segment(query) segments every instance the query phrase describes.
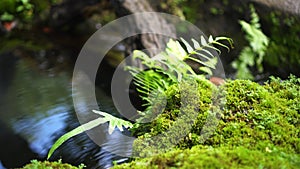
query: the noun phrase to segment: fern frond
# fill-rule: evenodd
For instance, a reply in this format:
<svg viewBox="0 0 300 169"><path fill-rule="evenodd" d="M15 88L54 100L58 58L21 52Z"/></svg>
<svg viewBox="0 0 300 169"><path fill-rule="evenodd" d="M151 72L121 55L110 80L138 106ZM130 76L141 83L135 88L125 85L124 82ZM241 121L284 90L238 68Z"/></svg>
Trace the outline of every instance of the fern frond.
<svg viewBox="0 0 300 169"><path fill-rule="evenodd" d="M51 157L55 150L70 138L89 130L96 127L101 124L103 124L107 122L109 122L109 128L108 130L109 134L113 134L112 133L116 127L121 131L123 131L123 125L125 128L129 128L133 127L132 123L129 122L115 117L107 113L101 111L93 110L93 112L102 116L103 116L88 122L68 132L62 136L55 142L51 148L48 153L47 158L48 159Z"/></svg>
<svg viewBox="0 0 300 169"><path fill-rule="evenodd" d="M107 119L103 118L98 118L96 119L91 121L76 128L65 134L58 139L53 145L49 151L48 156L47 154L47 159L49 159L57 148L63 144L66 141L72 137L73 137L84 132L89 130L97 126L106 122L107 122Z"/></svg>
<svg viewBox="0 0 300 169"><path fill-rule="evenodd" d="M212 51L216 51L221 54L221 50L214 46L215 45L226 48L228 50L233 47L233 43L230 38L220 37L214 38L210 35L207 41L204 36L200 36L200 43L194 39L191 39L192 45L184 39L180 37L180 41L185 47L185 48L177 41L170 39L166 46L166 50L155 57L151 58L142 52L136 51L133 52L134 58L140 59L143 65L150 69L145 71L140 70L133 66L129 67L129 69L134 77L134 83L136 84L138 92L144 95L142 99L148 102L143 105L149 107L145 110L148 112L151 111L151 105L156 103L155 97L150 96L153 91L162 93L167 90L169 86L173 84L178 83L183 79L192 78L202 78L196 74L190 65L185 62L186 60L190 60L201 65L199 68L201 71L209 75L212 75L212 69L216 69L217 58ZM219 41L226 41L230 44L227 46ZM148 114L144 112L143 114Z"/></svg>
<svg viewBox="0 0 300 169"><path fill-rule="evenodd" d="M254 79L253 75L251 74L251 70L248 68L251 67L256 66L256 68L259 72L263 72L263 66L262 64L264 55L267 50L269 44L269 40L268 37L264 34L260 28L259 19L259 17L255 11L255 9L252 4L251 6L250 4L251 16L251 21L250 23L244 22L246 21L240 20L239 22L242 27L242 30L246 33L245 36L246 40L249 42L249 46L246 46L241 52L238 59L237 59L233 62L232 63L233 68L237 69L236 77L242 79Z"/></svg>
<svg viewBox="0 0 300 169"><path fill-rule="evenodd" d="M134 125L128 121L123 120L115 117L107 113L101 111L93 110L93 112L102 116L105 116L102 118L109 122L109 128L108 133L111 134L112 134L112 133L116 127L121 131L123 131L123 127L121 126L124 126L126 128L130 128Z"/></svg>
<svg viewBox="0 0 300 169"><path fill-rule="evenodd" d="M204 58L208 60L214 57L215 57L211 52L205 49L202 49L199 51L200 50L194 51L195 54L201 56L200 59L201 57ZM209 55L211 57L209 57L206 55L199 52L203 52Z"/></svg>

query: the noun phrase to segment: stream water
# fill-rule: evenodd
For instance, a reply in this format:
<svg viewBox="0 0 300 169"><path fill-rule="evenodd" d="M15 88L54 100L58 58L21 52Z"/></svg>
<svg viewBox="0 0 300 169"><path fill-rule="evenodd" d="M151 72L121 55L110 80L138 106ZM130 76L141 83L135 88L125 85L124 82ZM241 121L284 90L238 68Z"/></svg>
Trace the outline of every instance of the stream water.
<svg viewBox="0 0 300 169"><path fill-rule="evenodd" d="M70 56L73 52L68 52L67 49L56 51L45 49L33 49L15 48L5 52L0 55L0 140L0 169L20 167L28 163L33 159L45 160L48 152L52 145L60 136L78 126L79 124L76 114L73 107L71 86L72 72L72 57L76 59L76 56ZM102 148L96 144L84 133L70 139L55 152L51 160L63 159L63 162L67 162L75 165L84 164L89 168L107 168L111 167L114 160L126 160L126 158L118 157L104 149L109 146L114 148L121 147L130 155L131 149L131 144L127 143L125 148L119 138L119 131L115 131L112 135L106 136ZM101 111L115 112L114 106L109 96L101 89L98 88L96 90L97 100L101 102ZM83 102L82 105L84 108L91 106Z"/></svg>

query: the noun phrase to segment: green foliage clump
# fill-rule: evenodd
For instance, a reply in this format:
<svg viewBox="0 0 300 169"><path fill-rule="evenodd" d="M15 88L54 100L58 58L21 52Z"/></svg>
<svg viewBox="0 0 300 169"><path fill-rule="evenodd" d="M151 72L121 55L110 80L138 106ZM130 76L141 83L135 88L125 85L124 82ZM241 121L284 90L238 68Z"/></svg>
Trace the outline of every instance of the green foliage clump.
<svg viewBox="0 0 300 169"><path fill-rule="evenodd" d="M58 4L62 2L62 0L47 0L49 1L41 0L1 0L0 3L0 21L8 22L13 21L18 21L18 28L25 29L23 28L27 29L31 27L33 22L40 20L40 21L44 20L45 21L49 15L51 7Z"/></svg>
<svg viewBox="0 0 300 169"><path fill-rule="evenodd" d="M215 45L227 48L229 51L232 46L232 40L225 37L218 37L214 39L211 35L207 41L202 35L199 42L192 38L192 46L182 38L180 39L186 48L186 51L179 41L170 40L165 51L153 58L140 51L134 51L133 58L141 60L142 64L150 69L145 71L143 69L133 66L126 67L134 77L134 82L143 100L147 101L146 106L146 110L139 113L141 117L137 121L131 130L135 136L141 136L136 142L134 153L139 156L145 156L163 152L177 143L181 137L184 137L185 133L190 131L192 125L185 124L193 124L196 118L199 110L203 103L199 103L199 98L207 95L198 92L199 84L201 87L213 85L206 80L204 74L199 75L195 73L191 66L186 63L187 60L192 61L200 65L199 70L209 75L212 75L212 69L215 69L217 58L214 54L221 51L213 45ZM226 41L231 45L229 47L218 41ZM179 105L170 104L170 100L172 102L179 103ZM146 131L150 132L145 135L142 135ZM155 139L148 139L155 135ZM145 146L148 151L143 151ZM170 138L167 141L164 137ZM162 113L163 111L169 113Z"/></svg>
<svg viewBox="0 0 300 169"><path fill-rule="evenodd" d="M10 21L17 18L25 20L28 20L32 18L33 14L33 10L34 6L30 1L31 0L1 0L0 5L0 20L3 21Z"/></svg>
<svg viewBox="0 0 300 169"><path fill-rule="evenodd" d="M250 7L251 11L251 15L252 19L250 24L244 21L240 21L242 28L246 33L246 38L250 45L250 46L245 47L241 52L238 59L233 62L232 64L233 68L237 69L237 72L236 77L240 79L250 79L252 80L254 78L249 68L252 67L256 66L257 69L260 74L263 70L262 62L268 46L269 44L269 40L267 36L261 31L259 22L259 18L252 4Z"/></svg>
<svg viewBox="0 0 300 169"><path fill-rule="evenodd" d="M133 66L127 66L126 69L130 71L134 78L134 82L143 100L147 102L144 106L147 106L146 110L139 113L143 116L146 116L155 114L152 110L154 105L159 102L161 102L161 97L163 97L170 86L177 84L190 79L197 80L203 79L205 78L204 74L212 75L212 70L216 68L217 60L216 51L220 53L222 52L214 46L221 46L229 50L233 47L233 43L230 38L222 37L218 37L214 38L210 36L207 41L202 35L199 42L192 38L191 40L193 44L192 47L187 41L182 38L178 41L170 40L167 44L166 50L158 55L153 59L141 51L134 51L133 56L134 59L140 59L143 65L150 69L145 71L141 68ZM200 65L199 70L204 73L202 75L196 74L190 65L185 62L190 61ZM226 41L229 43L229 47L219 41ZM184 45L183 47L180 43L180 40ZM186 51L184 48L185 45Z"/></svg>
<svg viewBox="0 0 300 169"><path fill-rule="evenodd" d="M211 95L212 89L209 83L203 81L197 91L202 97L191 104L201 105L198 112L198 116L191 129L191 132L178 142L177 146L168 153L162 153L146 159L137 159L133 162L116 168L128 167L132 168L144 165L154 168L167 168L171 167L190 168L218 168L221 166L224 168L276 168L280 166L284 168L297 168L299 165L300 141L299 137L300 131L299 124L300 126L300 79L292 75L287 80L271 77L270 81L262 85L246 80L229 80L217 90L221 90L224 97L224 107L217 113L220 118L218 124L213 133L208 139L203 140L203 127L206 120L211 111L213 96ZM177 123L176 115L180 110L181 103L179 90L177 86L173 86L168 92L168 107L172 110L167 109L152 122L144 127L146 128L145 133L139 133L139 138L135 141L134 146L142 156L149 152L153 151L153 147L148 149L145 145L145 138L149 139L154 136L169 130L172 125ZM165 142L162 138L155 146L159 146ZM192 123L181 123L183 128Z"/></svg>
<svg viewBox="0 0 300 169"><path fill-rule="evenodd" d="M32 160L30 164L28 164L21 169L82 169L86 166L82 165L78 166L79 167L72 166L69 164L62 163L61 160L60 160L56 162L43 161L43 162L35 160Z"/></svg>

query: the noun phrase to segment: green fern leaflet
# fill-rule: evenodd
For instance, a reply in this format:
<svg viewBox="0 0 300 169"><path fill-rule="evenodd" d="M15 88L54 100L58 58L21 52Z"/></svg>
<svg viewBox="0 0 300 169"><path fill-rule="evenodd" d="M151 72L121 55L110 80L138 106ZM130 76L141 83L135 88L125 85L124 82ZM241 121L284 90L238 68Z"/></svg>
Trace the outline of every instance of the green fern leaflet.
<svg viewBox="0 0 300 169"><path fill-rule="evenodd" d="M102 116L104 117L100 117L82 125L74 129L60 137L54 144L49 151L47 158L48 159L50 158L56 149L60 146L66 141L72 137L82 133L98 126L107 122L109 122L109 127L108 131L111 135L115 128L116 127L121 131L123 131L123 125L125 128L129 128L133 126L130 122L117 118L107 113L101 111L93 110L93 112Z"/></svg>

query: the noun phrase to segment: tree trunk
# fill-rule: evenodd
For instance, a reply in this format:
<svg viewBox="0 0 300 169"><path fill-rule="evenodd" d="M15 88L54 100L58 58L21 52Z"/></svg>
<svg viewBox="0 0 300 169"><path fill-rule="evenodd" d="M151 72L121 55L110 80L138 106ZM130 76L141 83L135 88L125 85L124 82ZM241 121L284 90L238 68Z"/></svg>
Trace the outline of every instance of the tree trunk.
<svg viewBox="0 0 300 169"><path fill-rule="evenodd" d="M125 40L126 52L127 54L131 54L133 50L138 49L140 50L145 49L159 49L157 50L149 50L145 52L154 57L160 49L164 49L166 44L169 37L165 37L161 35L155 34L141 34L136 36L129 38ZM174 25L168 23L165 19L158 15L154 15L149 18L144 15L140 17L135 19L132 24L135 24L132 29L140 29L137 31L147 30L151 29L152 30L162 30L170 34L174 35L175 29ZM113 5L115 8L116 13L118 17L126 16L127 15L142 12L154 12L153 8L152 8L147 0L112 0ZM140 63L132 63L135 65L141 66ZM136 62L138 61L133 61Z"/></svg>

